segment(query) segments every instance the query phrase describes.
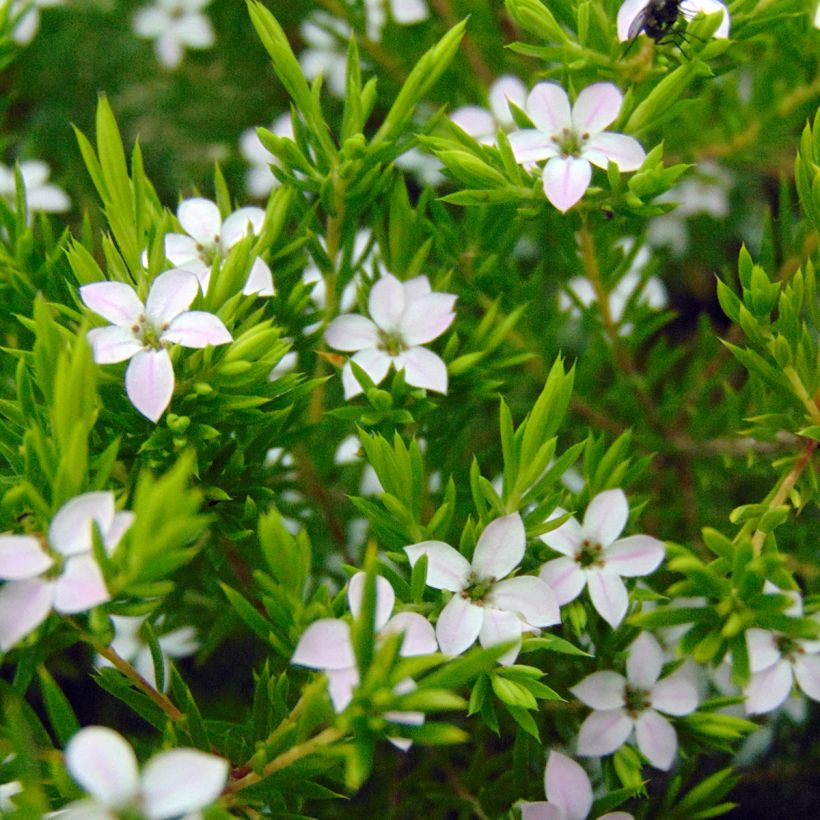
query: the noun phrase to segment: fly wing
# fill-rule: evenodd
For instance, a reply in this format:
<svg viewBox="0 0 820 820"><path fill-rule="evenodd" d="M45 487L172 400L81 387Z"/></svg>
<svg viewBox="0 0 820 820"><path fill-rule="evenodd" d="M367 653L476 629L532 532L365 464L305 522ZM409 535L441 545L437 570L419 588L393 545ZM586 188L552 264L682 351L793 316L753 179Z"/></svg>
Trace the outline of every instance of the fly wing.
<svg viewBox="0 0 820 820"><path fill-rule="evenodd" d="M648 5L642 8L634 18L630 24L627 34L627 39L630 41L634 41L640 34L644 30L649 12L648 11Z"/></svg>

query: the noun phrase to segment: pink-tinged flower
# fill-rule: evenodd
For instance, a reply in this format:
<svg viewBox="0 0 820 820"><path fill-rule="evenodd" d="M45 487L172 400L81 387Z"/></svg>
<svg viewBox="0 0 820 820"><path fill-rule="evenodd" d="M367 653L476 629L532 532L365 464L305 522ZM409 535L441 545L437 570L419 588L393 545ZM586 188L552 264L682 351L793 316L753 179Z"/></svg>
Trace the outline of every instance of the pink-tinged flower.
<svg viewBox="0 0 820 820"><path fill-rule="evenodd" d="M561 614L554 593L547 584L534 576L526 575L508 578L525 556L526 535L521 515L513 513L489 523L478 539L471 563L453 547L441 541L427 541L404 547L412 566L423 554L428 558L426 585L454 593L439 615L435 632L443 653L458 656L477 640L486 648L509 642L515 643L498 661L503 664L513 664L518 655L523 633L559 623Z"/></svg>
<svg viewBox="0 0 820 820"><path fill-rule="evenodd" d="M7 581L0 590L0 650L6 651L39 626L53 609L61 614L74 614L88 610L110 599L102 573L93 554L92 527L95 522L101 532L106 550L112 553L135 517L130 511L116 512L112 492L91 492L76 497L64 505L53 518L48 533L48 549L33 535L0 534L0 579Z"/></svg>
<svg viewBox="0 0 820 820"><path fill-rule="evenodd" d="M745 634L748 649L751 678L744 689L746 714L760 714L772 711L780 706L790 694L795 683L804 694L813 700L820 701L820 640L811 640L789 637L781 633L751 627ZM765 591L788 595L793 603L785 610L786 614L799 618L803 613L802 600L799 593L792 591L784 592L768 582Z"/></svg>
<svg viewBox="0 0 820 820"><path fill-rule="evenodd" d="M604 129L617 118L624 97L613 83L602 82L591 85L581 91L572 107L565 91L555 83L539 83L531 90L526 103L526 111L536 128L516 131L510 134L510 144L517 162L526 165L547 159L542 174L544 193L551 203L563 213L579 201L590 184L592 171L590 163L605 169L611 160L622 172L638 170L645 158L645 152L635 138L615 133L605 133Z"/></svg>
<svg viewBox="0 0 820 820"><path fill-rule="evenodd" d="M432 292L428 278L423 275L402 283L392 274L387 274L373 284L369 297L368 307L371 319L355 313L339 316L330 323L325 332L325 339L330 346L338 350L354 353L352 359L368 374L375 384L381 383L392 365L397 371L404 370L406 384L442 393L447 393L448 379L446 365L439 356L421 346L440 336L450 325L455 317L453 309L456 298L453 294ZM352 398L363 391L347 363L342 373L345 398Z"/></svg>
<svg viewBox="0 0 820 820"><path fill-rule="evenodd" d="M491 86L488 93L489 101L489 109L474 105L463 106L453 111L450 118L460 128L482 144L494 144L499 129L510 130L515 125L509 105L510 100L520 107L524 106L526 98L526 88L520 79L511 75L500 76Z"/></svg>
<svg viewBox="0 0 820 820"><path fill-rule="evenodd" d="M684 0L680 4L679 11L685 18L690 19L701 13L708 15L718 11L723 11L723 18L713 37L718 38L725 38L729 37L730 15L726 6L718 0ZM634 36L634 32L630 33L630 29L637 16L641 14L648 4L648 0L626 0L619 9L616 20L618 37L621 42L626 42Z"/></svg>
<svg viewBox="0 0 820 820"><path fill-rule="evenodd" d="M155 423L171 402L175 381L173 366L167 348L173 344L180 344L191 349L232 342L231 335L220 319L209 312L187 310L198 293L197 276L184 270L169 270L157 276L152 284L144 306L132 287L122 282L102 282L85 285L80 288L81 299L90 309L113 324L90 330L87 335L97 364L111 364L130 360L125 375L126 392L135 409Z"/></svg>
<svg viewBox="0 0 820 820"><path fill-rule="evenodd" d="M574 760L556 751L551 751L546 766L544 778L545 792L549 802L525 802L520 805L522 820L586 820L592 807L593 797L590 780L583 768ZM629 813L617 811L600 816L597 820L633 820L633 816Z"/></svg>
<svg viewBox="0 0 820 820"><path fill-rule="evenodd" d="M601 756L611 754L626 742L634 728L638 747L652 766L663 770L670 770L677 752L677 737L674 727L661 713L676 716L688 715L698 707L698 690L687 673L680 670L658 681L663 664L663 652L658 642L651 634L644 632L632 643L627 660L627 677L608 671L595 672L570 690L581 701L595 710L583 721L578 738L578 754L582 756Z"/></svg>
<svg viewBox="0 0 820 820"><path fill-rule="evenodd" d="M543 565L538 575L552 588L560 606L576 599L586 585L595 609L615 629L623 619L628 609L628 591L620 577L646 576L656 569L665 556L663 542L648 535L639 535L619 538L628 518L629 509L625 494L619 488L601 492L590 501L582 525L573 516L559 527L539 537L543 542L563 555ZM563 516L566 512L559 507L550 518Z"/></svg>
<svg viewBox="0 0 820 820"><path fill-rule="evenodd" d="M352 700L353 692L360 681L348 623L338 619L320 619L309 626L302 636L291 660L295 664L322 671L328 676L328 690L336 712L342 712ZM390 617L395 603L395 592L387 579L376 576L376 601L374 627L377 641L391 634L404 633L400 654L404 657L431 654L439 650L433 628L425 618L414 612L400 612ZM365 573L359 572L351 578L348 585L348 603L354 618L359 617L364 589Z"/></svg>
<svg viewBox="0 0 820 820"><path fill-rule="evenodd" d="M228 762L220 757L190 748L176 748L156 754L145 764L140 773L136 757L129 743L116 731L100 726L82 728L70 741L65 749L65 763L72 777L90 794L92 798L71 803L59 815L66 820L84 820L116 817L121 812L130 815L135 812L149 820L166 820L197 811L213 803L220 795L225 785L229 769Z"/></svg>
<svg viewBox="0 0 820 820"><path fill-rule="evenodd" d="M258 235L264 223L266 213L259 207L243 207L228 216L223 222L217 204L205 198L191 198L182 201L177 209L177 218L187 234L170 233L165 236L165 256L174 265L194 273L199 281L203 293L207 293L213 262L226 258L229 252L238 242L249 234ZM270 296L274 293L272 275L268 266L260 257L256 257L242 293Z"/></svg>

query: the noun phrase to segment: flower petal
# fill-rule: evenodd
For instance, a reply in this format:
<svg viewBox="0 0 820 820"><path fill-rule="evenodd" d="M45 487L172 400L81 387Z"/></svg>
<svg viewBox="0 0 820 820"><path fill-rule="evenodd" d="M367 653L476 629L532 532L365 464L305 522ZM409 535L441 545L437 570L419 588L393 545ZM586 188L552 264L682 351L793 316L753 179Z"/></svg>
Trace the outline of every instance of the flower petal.
<svg viewBox="0 0 820 820"><path fill-rule="evenodd" d="M250 272L242 291L243 295L273 296L275 292L274 289L272 272L267 264L262 258L257 256L254 261Z"/></svg>
<svg viewBox="0 0 820 820"><path fill-rule="evenodd" d="M113 552L118 545L124 534L130 528L137 516L132 511L121 511L115 513L113 521L107 532L104 533L104 543L108 553Z"/></svg>
<svg viewBox="0 0 820 820"><path fill-rule="evenodd" d="M786 699L791 691L793 683L793 671L787 660L781 659L769 667L759 672L752 674L751 679L743 691L746 697L745 708L747 714L760 714L772 711L781 705Z"/></svg>
<svg viewBox="0 0 820 820"><path fill-rule="evenodd" d="M637 743L640 750L654 767L666 771L670 769L675 759L677 751L677 738L675 730L668 720L652 709L648 709L639 716L635 725Z"/></svg>
<svg viewBox="0 0 820 820"><path fill-rule="evenodd" d="M353 693L359 682L359 674L356 665L343 669L325 670L328 680L327 689L335 711L339 714L345 710L353 698Z"/></svg>
<svg viewBox="0 0 820 820"><path fill-rule="evenodd" d="M336 318L329 324L325 331L325 339L329 346L337 350L346 351L359 351L367 349L376 348L379 342L379 335L377 326L369 318L356 314L347 314Z"/></svg>
<svg viewBox="0 0 820 820"><path fill-rule="evenodd" d="M39 626L47 617L51 609L54 596L54 582L35 578L17 581L9 581L0 588L0 650L4 652L8 650Z"/></svg>
<svg viewBox="0 0 820 820"><path fill-rule="evenodd" d="M187 269L186 264L192 261L196 261L202 264L199 254L199 248L197 242L190 236L174 233L164 235L164 252L165 256L173 265Z"/></svg>
<svg viewBox="0 0 820 820"><path fill-rule="evenodd" d="M92 347L94 361L98 364L113 364L127 360L145 347L137 338L132 329L119 325L109 325L104 327L94 328L87 332L87 338Z"/></svg>
<svg viewBox="0 0 820 820"><path fill-rule="evenodd" d="M614 84L607 82L599 82L586 87L578 95L572 109L572 119L575 133L595 135L607 128L617 117L623 101L623 96L619 89Z"/></svg>
<svg viewBox="0 0 820 820"><path fill-rule="evenodd" d="M542 176L544 193L549 201L560 211L564 213L580 200L588 187L591 179L591 167L588 161L582 158L568 157L554 157L548 161L543 170Z"/></svg>
<svg viewBox="0 0 820 820"><path fill-rule="evenodd" d="M521 820L566 820L564 812L556 805L551 804L545 801L539 801L535 802L523 802L519 804L521 815Z"/></svg>
<svg viewBox="0 0 820 820"><path fill-rule="evenodd" d="M74 555L66 560L63 571L55 583L54 609L60 613L71 614L86 611L111 599L101 571L92 554Z"/></svg>
<svg viewBox="0 0 820 820"><path fill-rule="evenodd" d="M563 556L546 563L540 569L539 576L551 589L556 597L557 603L561 606L574 600L580 593L586 584L586 575L579 565L574 559Z"/></svg>
<svg viewBox="0 0 820 820"><path fill-rule="evenodd" d="M403 341L408 345L412 346L425 344L437 338L448 328L454 319L453 307L457 296L448 293L436 292L412 300L408 299L406 308L400 319L400 330Z"/></svg>
<svg viewBox="0 0 820 820"><path fill-rule="evenodd" d="M573 558L581 545L583 538L582 528L577 519L571 517L560 526L540 536L543 542L563 555ZM560 517L566 513L565 509L557 508L549 517L547 521L553 520Z"/></svg>
<svg viewBox="0 0 820 820"><path fill-rule="evenodd" d="M202 198L189 198L181 202L177 209L177 217L184 230L199 243L207 248L213 248L218 242L220 237L222 224L221 216L217 205L212 201Z"/></svg>
<svg viewBox="0 0 820 820"><path fill-rule="evenodd" d="M629 505L622 489L611 489L598 494L590 502L585 513L583 524L583 534L592 541L606 547L612 544L618 537L625 527L629 514Z"/></svg>
<svg viewBox="0 0 820 820"><path fill-rule="evenodd" d="M795 677L798 685L805 695L816 701L820 701L820 655L814 654L810 655L797 655L794 662L793 671Z"/></svg>
<svg viewBox="0 0 820 820"><path fill-rule="evenodd" d="M209 345L225 344L232 341L232 336L220 319L213 314L203 311L189 311L177 316L170 324L167 330L162 333L161 338L164 342L177 343L190 348L203 348Z"/></svg>
<svg viewBox="0 0 820 820"><path fill-rule="evenodd" d="M66 556L90 551L92 547L92 522L96 521L102 533L106 534L114 519L114 497L112 492L92 492L77 496L61 507L52 520L49 529L48 539L51 547Z"/></svg>
<svg viewBox="0 0 820 820"><path fill-rule="evenodd" d="M409 25L424 21L430 16L426 3L422 0L391 0L390 5L391 13L394 20L398 25Z"/></svg>
<svg viewBox="0 0 820 820"><path fill-rule="evenodd" d="M403 370L406 383L411 386L431 390L439 393L446 394L448 389L448 375L446 365L438 355L422 347L412 347L394 358L393 363L396 370Z"/></svg>
<svg viewBox="0 0 820 820"><path fill-rule="evenodd" d="M635 535L617 540L604 550L604 557L607 570L623 577L631 577L648 575L656 569L664 558L665 550L664 543L648 535Z"/></svg>
<svg viewBox="0 0 820 820"><path fill-rule="evenodd" d="M403 633L404 637L399 654L404 657L431 654L439 651L434 628L427 619L417 613L411 612L400 612L393 616L382 629L381 634L386 635Z"/></svg>
<svg viewBox="0 0 820 820"><path fill-rule="evenodd" d="M367 374L376 385L381 383L389 371L392 360L387 354L380 350L372 348L358 351L352 358ZM361 393L363 389L353 374L350 364L346 363L342 372L342 376L345 398L351 398Z"/></svg>
<svg viewBox="0 0 820 820"><path fill-rule="evenodd" d="M600 671L591 674L586 677L570 690L578 699L591 708L603 711L617 709L624 706L626 681L623 676L611 671Z"/></svg>
<svg viewBox="0 0 820 820"><path fill-rule="evenodd" d="M114 324L129 327L139 320L145 308L133 288L123 282L99 282L83 285L79 290L82 301L88 308Z"/></svg>
<svg viewBox="0 0 820 820"><path fill-rule="evenodd" d="M523 624L515 614L485 605L483 609L483 621L479 634L479 640L482 647L487 648L510 642L514 642L513 646L497 659L498 663L506 666L514 663L520 651L522 630Z"/></svg>
<svg viewBox="0 0 820 820"><path fill-rule="evenodd" d="M107 807L117 810L123 808L136 797L139 787L137 761L131 745L118 733L103 726L91 726L82 729L72 737L65 750L65 763L72 777L88 792Z"/></svg>
<svg viewBox="0 0 820 820"><path fill-rule="evenodd" d="M500 580L510 574L520 563L524 556L526 545L526 533L520 514L516 512L494 520L487 525L481 534L476 545L472 561L473 569L479 577L484 580L492 578Z"/></svg>
<svg viewBox="0 0 820 820"><path fill-rule="evenodd" d="M186 310L194 300L199 290L199 284L195 274L185 270L173 269L162 273L155 278L150 288L146 302L146 315L158 331Z"/></svg>
<svg viewBox="0 0 820 820"><path fill-rule="evenodd" d="M455 594L440 613L436 628L436 635L441 651L447 655L459 655L473 644L481 631L484 620L484 609L475 605L468 599L463 597L459 594Z"/></svg>
<svg viewBox="0 0 820 820"><path fill-rule="evenodd" d="M551 803L560 807L566 820L586 820L592 806L593 798L590 780L583 768L574 760L554 750L550 754L546 766L544 780L546 796Z"/></svg>
<svg viewBox="0 0 820 820"><path fill-rule="evenodd" d="M542 82L537 84L528 95L526 103L526 112L536 128L549 136L560 134L564 128L571 128L572 120L569 99L563 88L555 83Z"/></svg>
<svg viewBox="0 0 820 820"><path fill-rule="evenodd" d="M654 708L669 715L680 716L692 713L697 707L699 699L697 688L688 670L681 670L657 682L652 689L651 696L651 703Z"/></svg>
<svg viewBox="0 0 820 820"><path fill-rule="evenodd" d="M214 34L210 19L200 14L185 13L172 23L171 32L178 42L191 49L201 49L210 47L214 42Z"/></svg>
<svg viewBox="0 0 820 820"><path fill-rule="evenodd" d="M517 163L525 165L558 156L559 150L554 142L540 130L534 129L523 129L510 133L508 138L515 159Z"/></svg>
<svg viewBox="0 0 820 820"><path fill-rule="evenodd" d="M781 653L777 645L775 635L771 631L758 628L751 628L746 631L745 636L749 655L750 671L755 674L769 667L780 660Z"/></svg>
<svg viewBox="0 0 820 820"><path fill-rule="evenodd" d="M627 672L627 678L631 684L642 689L650 689L658 679L663 665L663 651L657 640L648 632L643 632L633 641L630 646L626 664Z"/></svg>
<svg viewBox="0 0 820 820"><path fill-rule="evenodd" d="M728 38L730 27L730 14L728 8L718 0L683 0L680 7L682 12L689 18L696 16L699 12L708 15L719 11L723 11L723 17L718 28L713 36L716 38Z"/></svg>
<svg viewBox="0 0 820 820"><path fill-rule="evenodd" d="M484 108L475 105L461 106L453 111L450 116L451 121L468 134L476 139L495 137L496 127L496 122L491 112Z"/></svg>
<svg viewBox="0 0 820 820"><path fill-rule="evenodd" d="M577 753L581 756L601 756L610 754L622 746L629 736L633 727L633 721L622 708L604 711L593 711L585 720L580 728L577 746Z"/></svg>
<svg viewBox="0 0 820 820"><path fill-rule="evenodd" d="M44 572L53 564L53 560L43 549L37 539L31 536L6 534L0 536L0 579L7 580L19 580L32 578Z"/></svg>
<svg viewBox="0 0 820 820"><path fill-rule="evenodd" d="M376 576L376 600L374 629L379 632L388 621L392 612L395 602L395 593L392 586L388 580L381 576ZM348 604L354 619L358 619L360 614L366 576L366 572L358 572L348 581Z"/></svg>
<svg viewBox="0 0 820 820"><path fill-rule="evenodd" d="M141 351L132 358L125 373L126 392L131 402L139 412L153 422L157 421L170 403L173 393L175 381L173 367L167 349Z"/></svg>
<svg viewBox="0 0 820 820"><path fill-rule="evenodd" d="M223 790L229 770L227 761L219 757L193 749L177 748L157 754L147 762L142 773L142 799L144 812L149 820L163 820L199 810L215 801Z"/></svg>
<svg viewBox="0 0 820 820"><path fill-rule="evenodd" d="M529 625L537 627L544 627L560 623L560 612L558 602L552 589L542 579L529 575L522 575L496 583L484 600L489 606L510 612Z"/></svg>
<svg viewBox="0 0 820 820"><path fill-rule="evenodd" d="M503 75L492 84L489 90L489 101L491 109L500 126L504 128L509 128L513 126L514 122L509 105L510 100L520 108L524 108L526 104L526 88L520 79L512 75ZM493 128L493 138L495 129Z"/></svg>
<svg viewBox="0 0 820 820"><path fill-rule="evenodd" d="M399 331L399 322L406 305L405 291L401 282L391 274L386 274L372 285L368 301L368 310L373 320L379 328L390 333Z"/></svg>
<svg viewBox="0 0 820 820"><path fill-rule="evenodd" d="M591 600L598 613L614 628L620 624L628 609L628 593L622 580L617 575L610 575L593 570L587 572L587 584Z"/></svg>
<svg viewBox="0 0 820 820"><path fill-rule="evenodd" d="M626 135L614 133L603 133L592 136L582 150L582 156L598 167L606 169L610 160L616 165L621 172L629 172L634 171L641 167L646 157L644 150L638 141Z"/></svg>
<svg viewBox="0 0 820 820"><path fill-rule="evenodd" d="M347 623L338 619L325 618L315 621L302 634L290 663L315 669L334 670L355 667L356 662L350 635L350 628Z"/></svg>
<svg viewBox="0 0 820 820"><path fill-rule="evenodd" d="M428 562L426 584L437 589L459 592L464 588L471 570L470 564L465 557L451 546L441 541L426 541L404 547L412 567L422 555L426 555Z"/></svg>
<svg viewBox="0 0 820 820"><path fill-rule="evenodd" d="M224 254L248 234L258 235L261 231L265 221L265 212L259 207L244 207L229 215L222 226L221 239L221 246Z"/></svg>
<svg viewBox="0 0 820 820"><path fill-rule="evenodd" d="M635 19L643 10L648 4L649 0L626 0L620 7L616 19L618 38L620 42L624 42L630 39L630 35L629 31L632 24Z"/></svg>

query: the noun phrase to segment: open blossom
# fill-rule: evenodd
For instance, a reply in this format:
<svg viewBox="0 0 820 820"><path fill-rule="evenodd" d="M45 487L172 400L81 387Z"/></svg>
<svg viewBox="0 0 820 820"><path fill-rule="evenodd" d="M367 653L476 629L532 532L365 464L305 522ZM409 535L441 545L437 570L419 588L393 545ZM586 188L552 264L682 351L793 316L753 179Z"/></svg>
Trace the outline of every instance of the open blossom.
<svg viewBox="0 0 820 820"><path fill-rule="evenodd" d="M48 164L39 160L28 160L20 162L19 166L25 192L26 204L28 212L39 211L60 213L67 211L71 205L70 198L62 189L48 181L50 170ZM0 199L4 200L11 208L15 208L16 198L16 180L13 168L0 163Z"/></svg>
<svg viewBox="0 0 820 820"><path fill-rule="evenodd" d="M176 748L156 754L145 764L140 772L135 754L129 743L117 731L101 726L91 726L82 729L73 736L66 747L65 763L72 776L92 797L72 803L59 813L64 820L81 820L115 818L121 814L131 818L135 812L149 820L168 820L197 811L213 803L220 795L225 785L229 769L228 761L192 748Z"/></svg>
<svg viewBox="0 0 820 820"><path fill-rule="evenodd" d="M648 575L656 569L664 557L664 547L662 542L648 535L637 535L619 538L628 518L629 508L625 494L618 488L599 493L589 503L582 524L572 517L559 527L540 536L542 541L560 553L561 557L548 562L541 567L540 576L554 591L559 604L563 605L575 599L587 585L594 608L615 629L623 619L628 607L628 592L621 578ZM559 508L552 514L551 519L564 515L565 511Z"/></svg>
<svg viewBox="0 0 820 820"><path fill-rule="evenodd" d="M258 136L257 129L252 127L244 131L240 138L240 151L243 157L251 166L246 175L246 184L248 192L252 197L262 199L280 184L272 172L270 166L277 163L276 159L264 146ZM269 130L277 136L294 139L294 132L292 119L290 111L279 116L272 124Z"/></svg>
<svg viewBox="0 0 820 820"><path fill-rule="evenodd" d="M381 40L383 30L387 22L387 12L389 8L390 19L398 25L412 25L425 21L429 16L429 10L425 0L364 0L367 34L368 38L377 42Z"/></svg>
<svg viewBox="0 0 820 820"><path fill-rule="evenodd" d="M133 30L139 37L155 40L155 51L160 62L168 68L175 68L180 64L186 48L195 49L206 49L213 45L215 37L210 20L202 11L212 0L155 0L154 4L145 6L138 10L133 19Z"/></svg>
<svg viewBox="0 0 820 820"><path fill-rule="evenodd" d="M249 233L256 235L261 231L265 218L265 212L259 207L243 207L232 213L223 222L217 204L205 198L191 198L182 201L177 209L177 217L186 234L171 233L165 236L165 256L174 265L194 273L199 281L203 293L207 292L213 263L217 260L223 260L234 246ZM242 292L247 295L271 296L274 292L272 275L268 266L261 257L256 257Z"/></svg>
<svg viewBox="0 0 820 820"><path fill-rule="evenodd" d="M181 270L169 270L157 276L152 284L144 306L132 287L124 283L111 281L88 284L80 288L81 299L90 309L113 323L109 326L91 329L88 334L96 363L109 364L130 360L125 375L126 393L137 410L155 423L170 403L174 391L175 377L168 347L176 343L192 349L231 342L231 335L219 318L208 312L187 310L197 294L198 284L195 274Z"/></svg>
<svg viewBox="0 0 820 820"><path fill-rule="evenodd" d="M463 130L483 144L494 144L498 129L508 131L514 127L514 121L509 106L509 100L521 107L525 106L526 88L520 79L511 75L500 76L491 86L488 93L489 101L489 110L480 106L470 105L458 108L452 112L450 119Z"/></svg>
<svg viewBox="0 0 820 820"><path fill-rule="evenodd" d="M663 649L650 633L644 632L631 644L627 660L627 677L608 671L595 672L570 689L578 699L595 710L583 721L578 738L578 754L584 756L601 756L611 754L625 743L634 729L639 749L654 767L664 770L671 768L677 753L677 737L674 727L661 713L676 716L688 715L697 708L698 700L697 688L686 671L680 670L658 681L663 665Z"/></svg>
<svg viewBox="0 0 820 820"><path fill-rule="evenodd" d="M93 554L92 528L95 522L101 532L105 549L112 553L135 517L131 511L115 512L114 495L110 492L91 492L75 497L58 511L50 524L46 549L34 535L0 534L0 579L7 582L0 589L0 649L6 651L39 626L53 609L61 614L73 614L85 611L110 599L102 573Z"/></svg>
<svg viewBox="0 0 820 820"><path fill-rule="evenodd" d="M426 582L429 586L454 593L438 617L436 633L442 652L451 655L461 654L478 639L484 648L510 642L515 645L498 660L504 664L513 664L518 655L523 633L559 623L560 615L555 595L548 585L534 576L524 575L508 578L525 556L526 535L521 515L513 513L489 523L478 539L471 563L453 547L441 541L427 541L404 547L412 566L425 554L428 561Z"/></svg>
<svg viewBox="0 0 820 820"><path fill-rule="evenodd" d="M453 309L456 298L453 294L432 292L427 276L420 276L402 283L393 274L386 274L372 285L367 305L372 319L356 314L338 316L325 330L325 340L335 349L354 353L352 360L362 367L375 384L381 383L392 366L398 371L403 369L407 385L446 393L448 385L446 365L439 356L421 346L440 336L456 318ZM347 363L342 374L346 399L357 395L363 391Z"/></svg>
<svg viewBox="0 0 820 820"><path fill-rule="evenodd" d="M725 38L729 37L730 15L726 6L718 0L684 0L680 4L679 11L686 19L690 19L701 13L708 15L718 11L723 11L723 17L718 28L713 36L717 38ZM618 12L616 21L618 37L621 42L625 42L631 39L630 29L634 20L644 9L648 5L648 0L625 0Z"/></svg>
<svg viewBox="0 0 820 820"><path fill-rule="evenodd" d="M525 802L521 804L522 820L586 820L592 807L593 797L590 780L583 768L574 760L556 751L551 751L545 768L544 785L548 802ZM633 815L619 811L602 814L597 820L633 820Z"/></svg>
<svg viewBox="0 0 820 820"><path fill-rule="evenodd" d="M527 97L526 112L536 128L516 131L510 134L510 143L516 162L527 165L547 159L542 174L544 194L557 209L564 213L580 200L591 182L591 164L606 169L610 160L623 172L638 170L645 158L645 151L633 137L604 131L617 117L624 98L617 86L607 82L596 83L582 90L572 107L565 91L557 84L544 82L536 85Z"/></svg>

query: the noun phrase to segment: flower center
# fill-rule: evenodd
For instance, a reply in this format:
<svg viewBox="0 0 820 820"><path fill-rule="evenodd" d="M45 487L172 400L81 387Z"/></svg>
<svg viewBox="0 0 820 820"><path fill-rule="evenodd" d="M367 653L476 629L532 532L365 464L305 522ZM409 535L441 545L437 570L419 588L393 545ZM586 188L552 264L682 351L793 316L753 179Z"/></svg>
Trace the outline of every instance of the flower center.
<svg viewBox="0 0 820 820"><path fill-rule="evenodd" d="M141 343L147 347L158 350L166 347L165 342L161 339L161 335L168 329L169 325L166 323L159 328L150 323L145 315L141 314L137 322L131 328L134 335Z"/></svg>
<svg viewBox="0 0 820 820"><path fill-rule="evenodd" d="M467 599L476 604L481 605L485 597L492 589L496 582L496 578L492 577L485 579L480 579L476 574L471 572L467 580L467 585L462 591L462 596Z"/></svg>
<svg viewBox="0 0 820 820"><path fill-rule="evenodd" d="M641 689L627 685L624 694L626 711L634 720L642 712L651 707L651 695L647 690Z"/></svg>
<svg viewBox="0 0 820 820"><path fill-rule="evenodd" d="M408 347L398 332L391 332L380 330L379 335L380 339L379 348L385 351L391 357L396 357L402 352L408 349Z"/></svg>
<svg viewBox="0 0 820 820"><path fill-rule="evenodd" d="M561 131L552 135L551 139L559 148L563 158L571 157L580 157L583 149L590 137L590 133L586 132L579 134L570 128L564 127Z"/></svg>
<svg viewBox="0 0 820 820"><path fill-rule="evenodd" d="M794 660L796 655L804 654L804 649L794 640L785 635L781 635L776 638L776 644L781 656L789 660Z"/></svg>
<svg viewBox="0 0 820 820"><path fill-rule="evenodd" d="M594 542L587 538L583 540L580 549L576 552L575 557L576 562L583 568L587 568L592 566L601 567L605 565L602 554L604 549L600 543Z"/></svg>

